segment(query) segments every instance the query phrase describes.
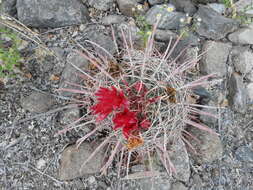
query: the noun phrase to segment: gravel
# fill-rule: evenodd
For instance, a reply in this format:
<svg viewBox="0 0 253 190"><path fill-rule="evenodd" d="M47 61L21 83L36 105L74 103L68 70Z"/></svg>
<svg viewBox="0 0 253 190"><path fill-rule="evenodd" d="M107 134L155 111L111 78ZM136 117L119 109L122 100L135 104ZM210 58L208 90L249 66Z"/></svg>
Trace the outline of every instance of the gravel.
<svg viewBox="0 0 253 190"><path fill-rule="evenodd" d="M128 180L117 180L117 171L110 167L106 177L93 174L67 181L61 181L58 174L61 156L67 145L73 144L81 137L87 134L87 130L80 128L71 131L61 135L57 135L59 131L66 127L65 125L72 122L80 113L76 108L68 112L64 108L68 102L68 98L59 95L55 90L59 88L62 75L62 71L66 68L66 58L76 47L73 41L83 42L86 38L89 25L83 24L80 26L75 26L53 29L39 29L40 37L43 43L57 53L58 59L47 54L43 55L41 49L35 44L29 41L28 45L24 50L23 56L27 63L22 66L22 72L18 72L16 77L7 80L5 86L1 85L0 96L0 189L46 189L50 190L61 189L67 190L74 189L97 189L101 190L138 189L147 189L151 187L150 179ZM253 108L244 103L244 113L241 113L228 107L223 107L216 110L219 117L218 121L213 123L211 127L218 132L223 153L218 152L212 162L208 162L201 164L191 157L195 156L190 153L189 158L184 154L190 168L187 168L187 173L184 178L186 182L179 182L176 178L161 177L156 180L156 189L166 189L170 188L195 190L199 189L212 190L230 190L234 189L243 190L251 190L253 186L253 178L252 173L253 165L252 161L253 141L253 116L252 114ZM29 109L24 109L21 103L22 97L28 97L35 92L48 94L55 101L49 107L39 114ZM233 43L252 44L250 34L251 28L249 27L230 34L229 38ZM103 41L104 36L111 40L110 36L107 32L107 27L103 27L95 37L99 35ZM101 20L107 13L100 13L92 19L97 20ZM222 87L223 94L227 95L230 87L226 85ZM110 15L118 15L118 11L110 9ZM115 49L110 42L108 47L112 47L111 51L115 53ZM227 43L226 39L223 39L224 42L214 42L217 43ZM224 77L228 83L228 79L224 73ZM240 88L241 82L235 89ZM218 39L225 34L218 35ZM11 11L16 10L10 7ZM243 80L243 85L247 86ZM138 166L134 168L138 171ZM109 44L101 44L106 46ZM213 53L213 57L217 56ZM203 144L207 147L208 144Z"/></svg>

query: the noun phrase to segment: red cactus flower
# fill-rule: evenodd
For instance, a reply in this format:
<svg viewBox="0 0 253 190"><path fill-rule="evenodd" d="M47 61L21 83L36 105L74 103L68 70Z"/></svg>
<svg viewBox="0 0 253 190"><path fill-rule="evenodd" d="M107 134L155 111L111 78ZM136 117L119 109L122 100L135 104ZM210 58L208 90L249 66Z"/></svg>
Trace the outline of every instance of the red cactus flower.
<svg viewBox="0 0 253 190"><path fill-rule="evenodd" d="M118 91L113 85L111 88L112 89L101 87L95 95L96 96L97 96L98 103L90 108L92 109L95 114L98 114L98 120L102 120L106 118L113 110L116 110L122 107L128 107L129 103L122 91Z"/></svg>
<svg viewBox="0 0 253 190"><path fill-rule="evenodd" d="M131 132L137 129L138 127L138 121L135 112L129 111L127 108L122 112L117 113L113 119L114 126L114 130L117 130L119 128L123 128L123 133L126 138L128 138L130 136Z"/></svg>

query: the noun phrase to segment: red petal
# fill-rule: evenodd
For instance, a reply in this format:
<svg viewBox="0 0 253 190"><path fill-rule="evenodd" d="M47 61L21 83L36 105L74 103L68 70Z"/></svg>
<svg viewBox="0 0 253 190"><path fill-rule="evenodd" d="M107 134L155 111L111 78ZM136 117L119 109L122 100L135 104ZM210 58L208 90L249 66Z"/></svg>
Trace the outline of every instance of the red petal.
<svg viewBox="0 0 253 190"><path fill-rule="evenodd" d="M128 138L131 132L137 129L138 127L138 121L136 117L136 113L134 112L132 112L127 109L123 110L125 111L116 114L113 120L114 124L114 130L117 130L119 128L123 128L123 133L126 138Z"/></svg>
<svg viewBox="0 0 253 190"><path fill-rule="evenodd" d="M98 103L90 108L94 111L92 112L99 115L99 120L102 120L106 118L112 111L117 109L121 107L128 107L129 102L128 101L124 95L125 94L121 91L118 91L113 85L111 89L109 88L100 87L100 89L95 94L98 98L97 97Z"/></svg>

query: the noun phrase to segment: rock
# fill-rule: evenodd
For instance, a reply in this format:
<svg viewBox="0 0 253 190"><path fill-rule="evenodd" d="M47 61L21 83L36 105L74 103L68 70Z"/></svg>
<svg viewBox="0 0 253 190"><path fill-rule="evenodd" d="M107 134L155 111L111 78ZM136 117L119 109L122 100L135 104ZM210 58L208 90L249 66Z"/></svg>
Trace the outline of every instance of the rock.
<svg viewBox="0 0 253 190"><path fill-rule="evenodd" d="M192 32L188 31L190 32L185 33L185 35L181 38L176 47L173 53L178 54L187 47L189 47L189 48L194 46L198 46L200 41L199 37Z"/></svg>
<svg viewBox="0 0 253 190"><path fill-rule="evenodd" d="M247 89L250 100L251 101L253 102L253 83L249 83L247 86Z"/></svg>
<svg viewBox="0 0 253 190"><path fill-rule="evenodd" d="M184 182L188 182L190 175L191 171L190 173L189 157L184 143L182 140L178 139L179 140L175 141L172 147L171 151L169 151L169 154L171 161L175 167L176 173L175 177L179 180Z"/></svg>
<svg viewBox="0 0 253 190"><path fill-rule="evenodd" d="M84 31L86 29L86 25L85 24L81 24L79 27L80 32L81 31Z"/></svg>
<svg viewBox="0 0 253 190"><path fill-rule="evenodd" d="M234 7L237 13L242 14L240 13L244 14L248 12L248 13L252 11L253 9L252 5L252 1L246 0L240 0L234 3Z"/></svg>
<svg viewBox="0 0 253 190"><path fill-rule="evenodd" d="M136 12L132 9L136 9L138 5L138 4L136 0L117 0L117 2L120 12L124 15L133 17L135 13Z"/></svg>
<svg viewBox="0 0 253 190"><path fill-rule="evenodd" d="M253 17L253 7L252 9L245 11L245 15L249 17Z"/></svg>
<svg viewBox="0 0 253 190"><path fill-rule="evenodd" d="M244 47L239 46L234 48L233 49L230 56L230 60L232 63L236 71L244 75L251 72L253 68L253 54L249 49Z"/></svg>
<svg viewBox="0 0 253 190"><path fill-rule="evenodd" d="M89 5L93 7L98 10L105 11L109 10L113 5L114 0L88 0Z"/></svg>
<svg viewBox="0 0 253 190"><path fill-rule="evenodd" d="M218 75L216 76L222 77L226 75L226 73L227 69L226 64L230 50L231 50L232 46L230 43L217 42L213 41L206 41L203 46L202 51L205 52L201 59L200 70L203 74L212 74L216 73Z"/></svg>
<svg viewBox="0 0 253 190"><path fill-rule="evenodd" d="M169 30L163 30L157 29L155 32L155 39L159 41L166 42L170 41L170 39L177 39L178 37L179 36L175 33Z"/></svg>
<svg viewBox="0 0 253 190"><path fill-rule="evenodd" d="M193 15L197 10L195 6L194 5L191 0L179 0L181 1L176 0L172 0L169 2L175 6L177 11L182 12L188 13L189 15Z"/></svg>
<svg viewBox="0 0 253 190"><path fill-rule="evenodd" d="M43 169L46 165L47 161L41 158L41 159L38 160L36 166L39 170Z"/></svg>
<svg viewBox="0 0 253 190"><path fill-rule="evenodd" d="M195 3L199 3L202 4L213 3L217 2L217 0L191 0Z"/></svg>
<svg viewBox="0 0 253 190"><path fill-rule="evenodd" d="M46 94L38 92L32 92L30 95L21 99L21 105L24 109L29 111L33 113L42 113L47 111L54 105L55 101L53 97L53 96Z"/></svg>
<svg viewBox="0 0 253 190"><path fill-rule="evenodd" d="M146 166L142 164L137 164L139 165L135 165L131 167L131 172L134 173L146 171Z"/></svg>
<svg viewBox="0 0 253 190"><path fill-rule="evenodd" d="M177 183L173 183L171 189L169 190L188 190L188 189L184 184L180 182L175 182Z"/></svg>
<svg viewBox="0 0 253 190"><path fill-rule="evenodd" d="M236 158L240 161L247 162L252 162L253 164L253 150L247 146L242 146L238 148L235 153Z"/></svg>
<svg viewBox="0 0 253 190"><path fill-rule="evenodd" d="M190 61L195 60L193 59L197 60L199 53L199 48L197 47L191 47L187 48L184 54L180 56L179 61L183 63L183 62ZM173 55L174 57L177 55Z"/></svg>
<svg viewBox="0 0 253 190"><path fill-rule="evenodd" d="M229 105L234 109L232 110L237 111L243 113L246 111L247 105L247 92L244 84L243 83L243 78L237 73L233 73L230 78L229 80L228 89L229 93L228 95Z"/></svg>
<svg viewBox="0 0 253 190"><path fill-rule="evenodd" d="M73 107L75 108L70 108L65 111L61 114L61 121L60 119L61 124L66 125L73 123L75 121L80 118L80 109L77 107Z"/></svg>
<svg viewBox="0 0 253 190"><path fill-rule="evenodd" d="M54 28L66 26L71 25L75 25L83 23L87 23L88 19L88 10L80 1L76 0L68 1L70 0L52 0L48 1L40 0L17 0L17 6L16 4L18 16L19 21L28 26L34 27L45 28L49 27Z"/></svg>
<svg viewBox="0 0 253 190"><path fill-rule="evenodd" d="M72 88L74 87L66 83L67 82L73 83L77 85L80 80L80 76L78 76L79 71L70 64L72 64L81 69L88 69L88 67L89 61L76 52L72 52L67 56L67 60L66 65L62 73L61 78L60 84L60 88ZM59 91L62 96L70 96L74 94L71 92L63 91Z"/></svg>
<svg viewBox="0 0 253 190"><path fill-rule="evenodd" d="M109 15L104 17L103 17L101 22L103 23L101 24L108 25L115 24L119 24L125 21L125 17L121 15Z"/></svg>
<svg viewBox="0 0 253 190"><path fill-rule="evenodd" d="M128 34L131 33L131 40L132 40L134 45L138 47L136 48L143 46L143 42L141 34L140 36L139 33L140 29L137 26L130 23L121 23L117 28L117 33L120 39L123 41L123 36L121 31L122 29L124 33L127 40L128 42L130 39L130 38Z"/></svg>
<svg viewBox="0 0 253 190"><path fill-rule="evenodd" d="M7 14L14 17L15 16L17 12L16 8L16 4L17 0L3 0L2 5L2 9L3 13ZM0 5L1 7L1 2Z"/></svg>
<svg viewBox="0 0 253 190"><path fill-rule="evenodd" d="M242 28L233 33L228 36L228 39L232 42L236 43L237 44L251 44L251 45L253 44L253 40L252 36L253 32L253 23L251 24L246 28Z"/></svg>
<svg viewBox="0 0 253 190"><path fill-rule="evenodd" d="M153 25L157 22L157 19L158 15L162 15L158 24L158 29L168 30L173 29L179 29L181 24L180 19L186 19L186 17L184 13L172 11L172 7L169 6L171 5L164 4L162 5L156 5L150 8L146 14L146 20L148 24Z"/></svg>
<svg viewBox="0 0 253 190"><path fill-rule="evenodd" d="M29 44L29 41L23 40L22 39L18 45L17 49L20 51L23 51L28 48Z"/></svg>
<svg viewBox="0 0 253 190"><path fill-rule="evenodd" d="M238 22L232 19L224 17L217 12L215 11L211 8L207 6L200 5L198 11L195 15L194 17L196 18L200 18L201 20L200 24L196 24L196 32L200 35L205 37L208 39L218 40L224 38L229 33L235 31L238 27Z"/></svg>
<svg viewBox="0 0 253 190"><path fill-rule="evenodd" d="M104 155L104 154L102 150L98 152L95 156L95 158L90 160L87 164L83 166L84 161L87 160L94 150L94 147L89 143L83 142L85 143L81 144L79 148L77 150L76 145L74 145L68 146L63 152L61 158L60 166L59 171L59 176L60 180L70 180L76 178L81 177L87 174L94 174L98 172L101 168Z"/></svg>
<svg viewBox="0 0 253 190"><path fill-rule="evenodd" d="M194 174L192 177L192 182L191 183L192 185L190 189L188 190L201 190L203 185L202 179L201 178L198 174Z"/></svg>
<svg viewBox="0 0 253 190"><path fill-rule="evenodd" d="M196 150L197 152L196 156L194 153L193 158L193 159L199 163L210 163L218 159L221 159L223 151L222 143L219 137L219 136L216 135L203 130L197 129L198 128L192 126L189 131L192 135L196 137L199 141L192 139L189 141L193 146Z"/></svg>
<svg viewBox="0 0 253 190"><path fill-rule="evenodd" d="M148 0L148 2L151 6L154 5L159 4L163 4L164 2L164 0Z"/></svg>
<svg viewBox="0 0 253 190"><path fill-rule="evenodd" d="M198 86L192 89L192 90L195 95L199 96L198 103L200 103L202 105L207 105L211 99L211 95L205 88L201 86ZM198 53L197 55L193 55L197 57Z"/></svg>
<svg viewBox="0 0 253 190"><path fill-rule="evenodd" d="M202 114L200 114L200 120L205 124L208 126L216 126L218 123L218 119L214 117ZM213 115L218 117L218 110L213 108L209 109L211 108L203 108L201 111L208 113L213 114ZM214 107L216 106L212 101L207 105L210 106Z"/></svg>
<svg viewBox="0 0 253 190"><path fill-rule="evenodd" d="M88 179L88 183L91 184L97 183L96 182L96 178L94 176L90 176Z"/></svg>
<svg viewBox="0 0 253 190"><path fill-rule="evenodd" d="M169 190L171 186L171 182L170 179L162 177L156 177L158 178L153 178L153 180L148 178L144 179L142 179L138 180L138 182L140 186L141 189L144 190L154 189L155 190Z"/></svg>
<svg viewBox="0 0 253 190"><path fill-rule="evenodd" d="M224 4L220 3L211 3L207 5L211 8L212 8L212 9L220 14L223 14L225 12L226 8Z"/></svg>
<svg viewBox="0 0 253 190"><path fill-rule="evenodd" d="M88 26L85 31L86 35L84 36L85 38L86 39L93 42L97 44L103 48L107 51L112 55L115 53L116 53L116 48L114 43L112 37L109 36L104 34L102 30L104 26ZM101 49L96 46L92 46L96 49L96 51L104 56L108 57L109 55L107 54Z"/></svg>

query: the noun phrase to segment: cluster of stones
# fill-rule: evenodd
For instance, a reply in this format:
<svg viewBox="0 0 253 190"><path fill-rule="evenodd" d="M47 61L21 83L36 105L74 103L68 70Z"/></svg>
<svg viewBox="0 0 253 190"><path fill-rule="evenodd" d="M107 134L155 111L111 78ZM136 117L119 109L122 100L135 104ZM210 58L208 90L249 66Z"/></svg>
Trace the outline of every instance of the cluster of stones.
<svg viewBox="0 0 253 190"><path fill-rule="evenodd" d="M88 39L97 43L107 50L112 54L116 53L116 48L111 37L103 32L102 32L107 26L112 25L117 29L129 27L133 35L133 40L138 44L141 38L138 34L140 30L132 21L130 17L134 18L138 15L144 15L147 23L151 25L156 23L158 14L161 18L155 36L157 45L161 50L168 43L171 38L176 40L180 31L187 29L186 35L181 39L175 51L175 55L182 51L185 47L189 47L186 52L186 59L204 52L200 62L200 70L202 74L211 74L215 73L217 78L223 80L223 84L227 84L228 89L218 96L217 102L209 102L210 105L223 105L226 99L230 107L235 111L245 113L249 106L253 104L253 55L252 51L253 45L253 23L246 26L242 25L236 20L225 16L226 10L225 5L216 3L202 4L198 4L198 6L189 0L171 0L169 4L162 0L147 0L148 4L144 4L141 0L101 0L86 0L82 2L78 0L52 0L48 1L36 0L7 0L3 2L5 12L15 17L21 22L30 27L45 28L55 28L73 25L80 25L80 30L85 32L85 37L80 39ZM102 154L98 154L96 162L88 163L87 167L82 172L77 169L82 162L91 152L90 145L84 144L78 151L72 147L68 147L63 155L62 164L60 171L60 179L72 179L88 173L94 173L98 171L100 167L98 162L102 162ZM220 157L222 152L221 143L217 137L210 137L210 134L195 132L200 136L203 142L199 148L202 154L201 162L210 162ZM190 176L189 159L184 146L179 142L171 157L173 157L178 174L178 179L187 182ZM27 110L38 113L48 110L53 104L52 97L37 93L23 99L22 105ZM121 14L113 14L105 16L99 20L100 25L85 26L91 21L89 10L93 8L100 11L114 10L115 6L119 8ZM75 75L76 71L71 65L66 64L61 76L61 80L60 87L68 87L65 81L76 83L80 79ZM79 56L77 53L69 52L66 63L70 62L81 68L88 67L88 61ZM241 0L234 4L238 15L243 14L247 17L253 17L253 9L249 9L243 12L249 4L247 0ZM65 112L64 118L73 118L79 113L78 109L74 111ZM211 120L204 117L202 119L209 125L216 125L217 120ZM69 96L70 93L65 92L60 95ZM69 162L73 158L76 162ZM200 96L204 92L199 92Z"/></svg>

